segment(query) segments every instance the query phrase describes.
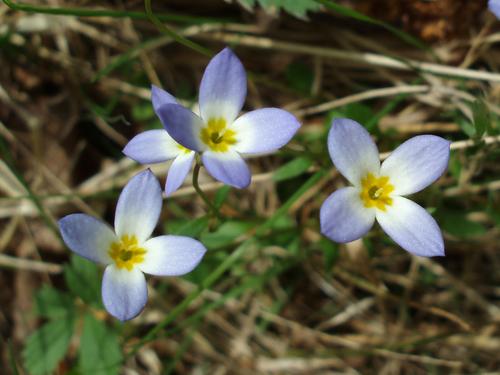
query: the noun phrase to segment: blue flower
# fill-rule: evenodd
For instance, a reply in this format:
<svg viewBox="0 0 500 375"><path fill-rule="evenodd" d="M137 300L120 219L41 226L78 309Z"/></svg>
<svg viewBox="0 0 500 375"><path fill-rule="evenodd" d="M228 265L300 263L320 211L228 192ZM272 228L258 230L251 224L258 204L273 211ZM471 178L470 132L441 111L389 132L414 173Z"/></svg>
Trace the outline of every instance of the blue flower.
<svg viewBox="0 0 500 375"><path fill-rule="evenodd" d="M411 253L421 256L444 256L444 245L442 235L436 222L425 209L403 196L420 191L440 177L447 168L449 156L449 141L433 135L416 136L401 144L381 165L377 148L371 139L369 134L360 124L348 119L335 119L328 135L328 147L331 158L336 168L354 186L343 188L331 194L323 204L320 213L321 232L334 241L344 243L359 239L369 231L376 219L387 234L399 245Z"/></svg>
<svg viewBox="0 0 500 375"><path fill-rule="evenodd" d="M194 155L190 151L200 152L203 163L209 174L219 181L238 188L244 188L250 184L251 177L250 170L241 155L274 151L289 142L300 126L296 118L288 112L277 108L267 108L251 111L237 118L243 106L247 90L247 82L245 70L240 61L229 48L225 48L210 61L203 76L200 87L199 99L200 117L178 103L167 93L156 89L152 90L158 96L163 95L162 103L158 100L155 109L169 135L180 145L189 151L184 150L182 168L171 168L167 180L167 195L176 189L187 174ZM156 162L175 157L174 165L181 154L174 150L178 145L167 140L168 135L157 133L145 136L147 132L134 138L123 151L126 155L140 162ZM176 181L168 188L170 178Z"/></svg>
<svg viewBox="0 0 500 375"><path fill-rule="evenodd" d="M488 5L490 11L499 19L500 19L500 0L489 0Z"/></svg>
<svg viewBox="0 0 500 375"><path fill-rule="evenodd" d="M141 312L147 302L147 286L143 272L149 274L161 276L176 276L183 275L193 270L201 260L206 251L205 247L199 242L188 237L167 235L150 238L159 218L162 204L161 187L149 169L133 177L124 188L120 195L115 212L115 230L96 218L85 214L72 214L60 219L59 225L63 240L74 253L93 261L106 265L102 283L102 300L107 311L122 321L132 319Z"/></svg>

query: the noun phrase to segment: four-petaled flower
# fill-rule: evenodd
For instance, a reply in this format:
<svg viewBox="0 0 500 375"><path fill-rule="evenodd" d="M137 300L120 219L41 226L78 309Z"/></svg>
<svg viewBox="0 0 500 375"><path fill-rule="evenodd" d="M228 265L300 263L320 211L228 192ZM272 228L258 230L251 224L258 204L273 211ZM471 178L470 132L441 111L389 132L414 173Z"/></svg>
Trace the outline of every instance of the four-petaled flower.
<svg viewBox="0 0 500 375"><path fill-rule="evenodd" d="M376 219L384 230L393 240L407 251L420 256L444 256L444 247L442 235L436 221L421 206L402 196L418 192L439 178L447 167L449 156L449 142L442 138L431 135L416 136L401 144L381 165L377 148L369 134L360 124L348 119L335 119L328 136L328 147L331 158L336 168L353 186L340 189L331 194L323 204L320 213L321 232L334 241L344 243L358 239L368 232Z"/></svg>
<svg viewBox="0 0 500 375"><path fill-rule="evenodd" d="M250 170L240 154L261 153L273 151L288 143L300 126L298 120L289 112L275 108L258 109L237 117L242 108L247 93L247 82L245 70L240 61L229 48L225 48L210 61L205 71L200 85L199 96L200 117L179 104L172 103L162 104L155 110L170 136L187 149L201 153L203 163L209 174L219 181L238 188L244 188L250 184L251 177ZM127 155L137 160L137 152L133 156L129 149ZM175 172L171 170L168 178ZM147 145L142 149L148 149Z"/></svg>
<svg viewBox="0 0 500 375"><path fill-rule="evenodd" d="M190 272L198 265L206 251L205 247L199 242L189 237L166 235L150 238L159 218L162 204L161 187L150 170L145 170L132 178L124 188L119 197L115 214L115 231L98 219L85 214L70 214L59 221L61 234L68 247L77 254L90 260L107 265L103 275L102 288L102 300L107 311L122 321L132 319L141 312L147 301L147 286L143 272L154 275L165 276L178 276Z"/></svg>
<svg viewBox="0 0 500 375"><path fill-rule="evenodd" d="M500 0L489 0L488 5L490 11L499 19L500 19Z"/></svg>

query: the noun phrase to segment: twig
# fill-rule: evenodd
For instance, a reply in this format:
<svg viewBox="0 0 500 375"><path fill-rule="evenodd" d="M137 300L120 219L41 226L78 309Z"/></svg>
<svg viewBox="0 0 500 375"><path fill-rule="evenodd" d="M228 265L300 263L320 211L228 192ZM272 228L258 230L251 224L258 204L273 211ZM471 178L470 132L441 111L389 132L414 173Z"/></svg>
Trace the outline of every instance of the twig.
<svg viewBox="0 0 500 375"><path fill-rule="evenodd" d="M38 261L21 258L0 254L0 266L30 271L47 273L52 274L57 274L61 273L63 268L61 265L57 264Z"/></svg>
<svg viewBox="0 0 500 375"><path fill-rule="evenodd" d="M392 57L371 53L352 52L341 50L275 40L269 38L245 35L244 36L221 32L217 32L206 35L200 35L200 37L218 40L230 44L237 44L257 48L306 54L310 55L343 60L353 61L370 65L380 66L393 69L410 71L413 70L427 73L471 79L482 80L493 82L500 82L500 74L460 68L412 60L407 60L401 61Z"/></svg>

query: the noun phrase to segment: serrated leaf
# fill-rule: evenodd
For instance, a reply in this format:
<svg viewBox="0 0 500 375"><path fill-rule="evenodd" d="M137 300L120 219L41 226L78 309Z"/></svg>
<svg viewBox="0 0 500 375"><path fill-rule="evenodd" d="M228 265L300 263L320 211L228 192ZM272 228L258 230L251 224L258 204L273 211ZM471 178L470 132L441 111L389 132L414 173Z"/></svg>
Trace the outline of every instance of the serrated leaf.
<svg viewBox="0 0 500 375"><path fill-rule="evenodd" d="M31 335L28 339L23 354L24 364L30 375L38 375L51 374L65 354L68 348L73 331L73 316L69 315L64 319L58 319L45 324Z"/></svg>
<svg viewBox="0 0 500 375"><path fill-rule="evenodd" d="M71 296L63 292L57 290L45 284L37 293L35 299L36 313L41 316L54 319L63 318L70 314L74 313L74 302Z"/></svg>
<svg viewBox="0 0 500 375"><path fill-rule="evenodd" d="M303 157L299 157L291 161L278 168L273 175L273 181L282 181L296 177L306 172L308 168L312 165L312 161L308 158Z"/></svg>
<svg viewBox="0 0 500 375"><path fill-rule="evenodd" d="M254 226L254 224L249 222L237 221L229 221L224 223L214 232L207 233L201 236L201 242L209 249L217 248L225 246L231 244L234 240Z"/></svg>
<svg viewBox="0 0 500 375"><path fill-rule="evenodd" d="M100 287L101 281L96 264L79 256L72 256L70 265L66 265L64 268L64 275L67 286L74 295L79 297L88 304L100 305L101 297Z"/></svg>
<svg viewBox="0 0 500 375"><path fill-rule="evenodd" d="M82 374L105 375L109 375L118 374L123 360L123 356L121 351L118 337L115 331L106 326L104 322L96 319L91 315L87 314L84 318L83 331L80 341L79 356L79 366Z"/></svg>

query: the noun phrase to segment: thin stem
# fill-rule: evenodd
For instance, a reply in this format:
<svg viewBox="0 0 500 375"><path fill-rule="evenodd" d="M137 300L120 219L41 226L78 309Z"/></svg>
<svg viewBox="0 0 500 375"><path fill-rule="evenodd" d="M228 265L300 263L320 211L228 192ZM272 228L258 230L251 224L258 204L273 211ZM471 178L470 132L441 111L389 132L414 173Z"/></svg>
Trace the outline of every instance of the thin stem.
<svg viewBox="0 0 500 375"><path fill-rule="evenodd" d="M212 57L212 52L204 47L180 35L169 28L160 21L154 14L152 10L151 4L151 0L144 0L145 10L148 17L151 22L162 32L168 35L178 42L200 53L209 57Z"/></svg>
<svg viewBox="0 0 500 375"><path fill-rule="evenodd" d="M223 219L218 210L211 202L207 196L200 187L198 179L199 179L199 174L201 167L201 163L200 163L198 155L197 154L196 161L193 172L193 186L198 195L202 198L204 202L207 206L214 216L221 220Z"/></svg>

